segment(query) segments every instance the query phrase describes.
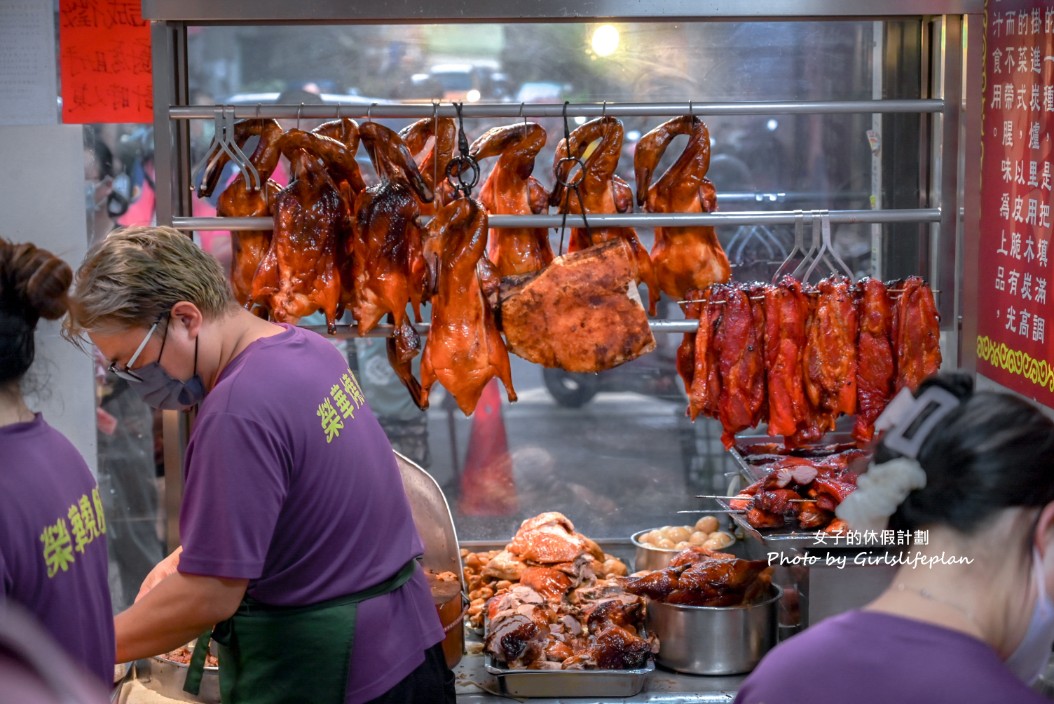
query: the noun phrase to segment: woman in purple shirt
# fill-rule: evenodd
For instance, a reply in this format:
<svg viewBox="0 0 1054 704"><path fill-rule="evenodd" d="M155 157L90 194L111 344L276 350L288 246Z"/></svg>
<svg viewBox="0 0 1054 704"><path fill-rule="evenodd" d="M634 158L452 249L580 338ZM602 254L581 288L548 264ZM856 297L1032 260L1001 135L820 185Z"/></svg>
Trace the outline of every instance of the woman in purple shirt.
<svg viewBox="0 0 1054 704"><path fill-rule="evenodd" d="M735 701L739 704L874 704L889 702L955 702L959 704L1039 704L1048 700L1028 686L1046 669L1054 639L1054 422L1032 404L1008 393L974 392L971 377L958 374L932 377L913 396L907 391L893 401L875 426L885 430L871 466L837 512L856 531L909 531L914 543L897 556L899 566L888 589L863 609L828 618L773 649L745 681Z"/></svg>
<svg viewBox="0 0 1054 704"><path fill-rule="evenodd" d="M73 445L38 414L30 411L20 387L34 360L34 335L39 318L58 319L66 312L72 269L58 257L31 244L14 244L0 238L0 606L8 599L33 614L73 660L88 669L102 684L113 686L114 626L107 574L106 524L98 485L85 462Z"/></svg>
<svg viewBox="0 0 1054 704"><path fill-rule="evenodd" d="M88 336L118 373L150 404L166 410L198 408L186 453L180 523L182 547L153 570L134 605L116 617L117 660L124 661L165 652L194 639L217 623L212 635L220 645L220 686L226 703L453 702L453 677L442 656L443 630L417 558L423 553L389 442L369 408L344 356L319 334L269 322L238 306L219 264L176 230L161 227L118 230L92 248L78 271L66 333Z"/></svg>

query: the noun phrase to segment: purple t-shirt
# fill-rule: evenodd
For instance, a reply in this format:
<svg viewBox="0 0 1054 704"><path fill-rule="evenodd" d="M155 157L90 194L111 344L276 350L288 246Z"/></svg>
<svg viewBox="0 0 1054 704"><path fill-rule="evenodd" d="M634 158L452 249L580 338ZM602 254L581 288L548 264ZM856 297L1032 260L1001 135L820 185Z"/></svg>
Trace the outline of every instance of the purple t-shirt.
<svg viewBox="0 0 1054 704"><path fill-rule="evenodd" d="M12 599L32 613L72 658L105 683L112 686L115 649L113 615L108 583L108 563L105 519L97 482L75 447L37 413L33 421L0 427L0 597Z"/></svg>
<svg viewBox="0 0 1054 704"><path fill-rule="evenodd" d="M178 570L192 574L249 579L248 595L270 605L306 605L361 591L391 578L407 561L423 552L389 441L365 401L345 358L321 335L287 325L285 332L255 341L229 363L202 404L187 448L180 526L183 549ZM419 569L410 581L395 592L360 603L350 670L348 702L365 701L384 693L423 662L423 651L443 639L442 627L424 575Z"/></svg>
<svg viewBox="0 0 1054 704"><path fill-rule="evenodd" d="M958 704L1049 704L1049 700L1029 688L1008 669L989 645L962 632L881 612L857 610L831 617L789 639L771 651L745 680L735 700L736 704L885 704L892 702L954 702Z"/></svg>

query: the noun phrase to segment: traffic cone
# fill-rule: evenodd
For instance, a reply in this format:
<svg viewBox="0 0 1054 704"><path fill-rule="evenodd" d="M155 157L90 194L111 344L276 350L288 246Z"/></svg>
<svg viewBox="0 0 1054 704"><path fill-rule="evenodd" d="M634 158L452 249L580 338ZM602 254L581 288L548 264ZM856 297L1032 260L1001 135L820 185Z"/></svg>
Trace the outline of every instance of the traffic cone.
<svg viewBox="0 0 1054 704"><path fill-rule="evenodd" d="M500 384L496 378L490 381L484 389L474 411L464 466L461 475L458 509L462 515L483 516L505 516L515 514L519 508L511 458L501 408Z"/></svg>

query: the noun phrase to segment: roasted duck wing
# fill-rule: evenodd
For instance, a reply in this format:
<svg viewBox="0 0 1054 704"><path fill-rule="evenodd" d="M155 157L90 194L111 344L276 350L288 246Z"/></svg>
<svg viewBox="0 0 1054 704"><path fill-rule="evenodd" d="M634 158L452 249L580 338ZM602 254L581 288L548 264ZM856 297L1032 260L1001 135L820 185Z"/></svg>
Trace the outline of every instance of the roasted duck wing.
<svg viewBox="0 0 1054 704"><path fill-rule="evenodd" d="M397 328L405 323L407 303L412 303L416 320L421 321L420 305L425 288L426 271L421 232L415 220L420 212L418 202L430 200L433 196L405 145L395 132L378 123L368 122L359 127L360 137L380 178L380 182L363 190L355 200L355 235L352 266L354 277L354 312L360 336L372 330L386 314L391 313Z"/></svg>
<svg viewBox="0 0 1054 704"><path fill-rule="evenodd" d="M809 313L809 304L798 280L784 276L777 285L767 288L765 292L765 325L764 342L768 405L768 434L785 436L785 444L794 446L797 434L808 425L809 406L804 393L802 370L803 354L806 342L806 330Z"/></svg>
<svg viewBox="0 0 1054 704"><path fill-rule="evenodd" d="M518 124L492 128L475 140L470 147L470 156L478 160L497 156L498 160L481 189L480 199L491 215L525 215L543 213L547 208L548 195L538 181L531 175L537 155L546 142L546 132L538 123L527 122ZM547 266L554 258L546 228L495 228L490 231L488 255L501 277L535 272Z"/></svg>
<svg viewBox="0 0 1054 704"><path fill-rule="evenodd" d="M220 195L216 209L217 215L225 217L261 217L273 215L273 204L281 187L269 178L277 165L281 154L278 142L283 133L280 124L274 119L242 120L235 125L234 138L240 149L253 135L259 140L249 159L258 172L262 187L258 190L251 190L247 186L244 174L239 173ZM272 237L271 230L257 231L231 231L232 256L230 276L232 289L239 304L246 305L251 303L253 279L261 262L268 250ZM228 152L221 150L218 157L207 165L198 197L207 197L212 194L229 159Z"/></svg>
<svg viewBox="0 0 1054 704"><path fill-rule="evenodd" d="M913 276L906 279L897 286L901 291L895 307L893 341L896 358L895 392L905 387L914 391L925 378L939 371L941 362L939 315L931 290L920 277Z"/></svg>
<svg viewBox="0 0 1054 704"><path fill-rule="evenodd" d="M432 302L432 315L430 331L424 348L421 370L424 403L427 404L429 390L437 379L456 400L460 409L468 416L472 413L486 383L495 376L503 381L510 402L517 399L512 383L508 352L496 326L492 310L486 303L475 268L486 247L487 216L482 204L473 199L460 198L445 206L429 224L429 235L441 246L437 292Z"/></svg>
<svg viewBox="0 0 1054 704"><path fill-rule="evenodd" d="M550 195L549 204L558 208L558 212L574 214L610 214L630 211L632 207L632 192L628 184L615 174L623 144L623 125L614 117L601 117L587 122L570 132L569 139L561 140L556 147L554 158L554 173L557 182ZM647 285L649 296L649 312L654 316L660 293L651 260L633 228L601 227L572 228L568 251L573 252L617 238L625 239L637 261L639 283ZM582 172L575 170L575 160L581 160L593 143L597 144L584 159ZM562 184L573 183L580 178L576 190Z"/></svg>
<svg viewBox="0 0 1054 704"><path fill-rule="evenodd" d="M868 278L858 282L856 292L859 326L857 349L857 414L853 434L859 442L871 441L874 431L874 421L882 412L892 396L894 377L894 360L891 340L893 316L891 302L885 285L877 279Z"/></svg>
<svg viewBox="0 0 1054 704"><path fill-rule="evenodd" d="M693 116L683 116L667 121L644 135L635 147L634 157L637 191L636 204L651 213L707 213L716 211L717 199L713 184L706 177L710 162L710 138L705 122ZM651 257L660 289L675 300L685 299L690 288L705 288L711 284L728 282L731 273L730 264L712 226L656 227ZM688 139L683 151L674 163L653 183L654 172L670 144L679 135L687 135Z"/></svg>
<svg viewBox="0 0 1054 704"><path fill-rule="evenodd" d="M723 285L727 291L720 320L711 343L717 356L721 385L717 406L717 415L723 426L722 441L726 448L733 447L735 433L758 424L765 402L765 369L762 332L764 328L763 321L755 322L753 307L746 288Z"/></svg>
<svg viewBox="0 0 1054 704"><path fill-rule="evenodd" d="M346 205L340 191L318 159L303 149L295 149L290 157L294 180L277 195L275 202L275 222L273 239L253 281L252 300L270 309L276 321L294 323L301 317L319 310L324 312L330 333L334 333L341 293L341 281L336 255L341 237L351 226Z"/></svg>
<svg viewBox="0 0 1054 704"><path fill-rule="evenodd" d="M857 315L852 296L851 287L848 278L833 276L821 280L817 287L818 292L804 354L805 375L804 385L807 396L814 411L813 421L821 434L834 429L837 416L841 413L852 415L856 409L856 377L857 359L856 344L858 329Z"/></svg>

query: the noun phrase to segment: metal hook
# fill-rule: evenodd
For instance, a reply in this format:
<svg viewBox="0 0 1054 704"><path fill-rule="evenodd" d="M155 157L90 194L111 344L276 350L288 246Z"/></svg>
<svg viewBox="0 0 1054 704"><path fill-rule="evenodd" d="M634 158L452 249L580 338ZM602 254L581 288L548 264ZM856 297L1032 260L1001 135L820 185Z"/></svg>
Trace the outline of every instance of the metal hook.
<svg viewBox="0 0 1054 704"><path fill-rule="evenodd" d="M695 117L694 114L694 108L692 99L688 99L689 112L689 116L693 121Z"/></svg>
<svg viewBox="0 0 1054 704"><path fill-rule="evenodd" d="M372 112L373 108L378 104L374 102L369 105L369 106L367 110L367 121L373 122L372 121Z"/></svg>
<svg viewBox="0 0 1054 704"><path fill-rule="evenodd" d="M299 130L301 127L301 121L302 111L305 103L301 102L298 108L296 120L297 120L296 124L296 128Z"/></svg>
<svg viewBox="0 0 1054 704"><path fill-rule="evenodd" d="M772 283L777 283L780 278L786 274L792 274L797 267L793 270L788 268L794 258L799 255L803 257L807 255L804 243L804 235L805 213L801 210L795 210L795 222L794 226L795 238L793 247L772 277ZM811 214L808 216L811 221Z"/></svg>
<svg viewBox="0 0 1054 704"><path fill-rule="evenodd" d="M519 111L519 115L523 120L523 129L524 137L526 137L527 131L527 127L528 121L525 112L525 103L521 101Z"/></svg>
<svg viewBox="0 0 1054 704"><path fill-rule="evenodd" d="M257 102L255 115L256 119L260 119L261 108L261 104Z"/></svg>
<svg viewBox="0 0 1054 704"><path fill-rule="evenodd" d="M336 108L336 120L339 121L341 120L341 111L342 105L341 103L337 103Z"/></svg>
<svg viewBox="0 0 1054 704"><path fill-rule="evenodd" d="M602 113L601 117L606 119L606 109L607 101L605 100L603 101L602 102Z"/></svg>

